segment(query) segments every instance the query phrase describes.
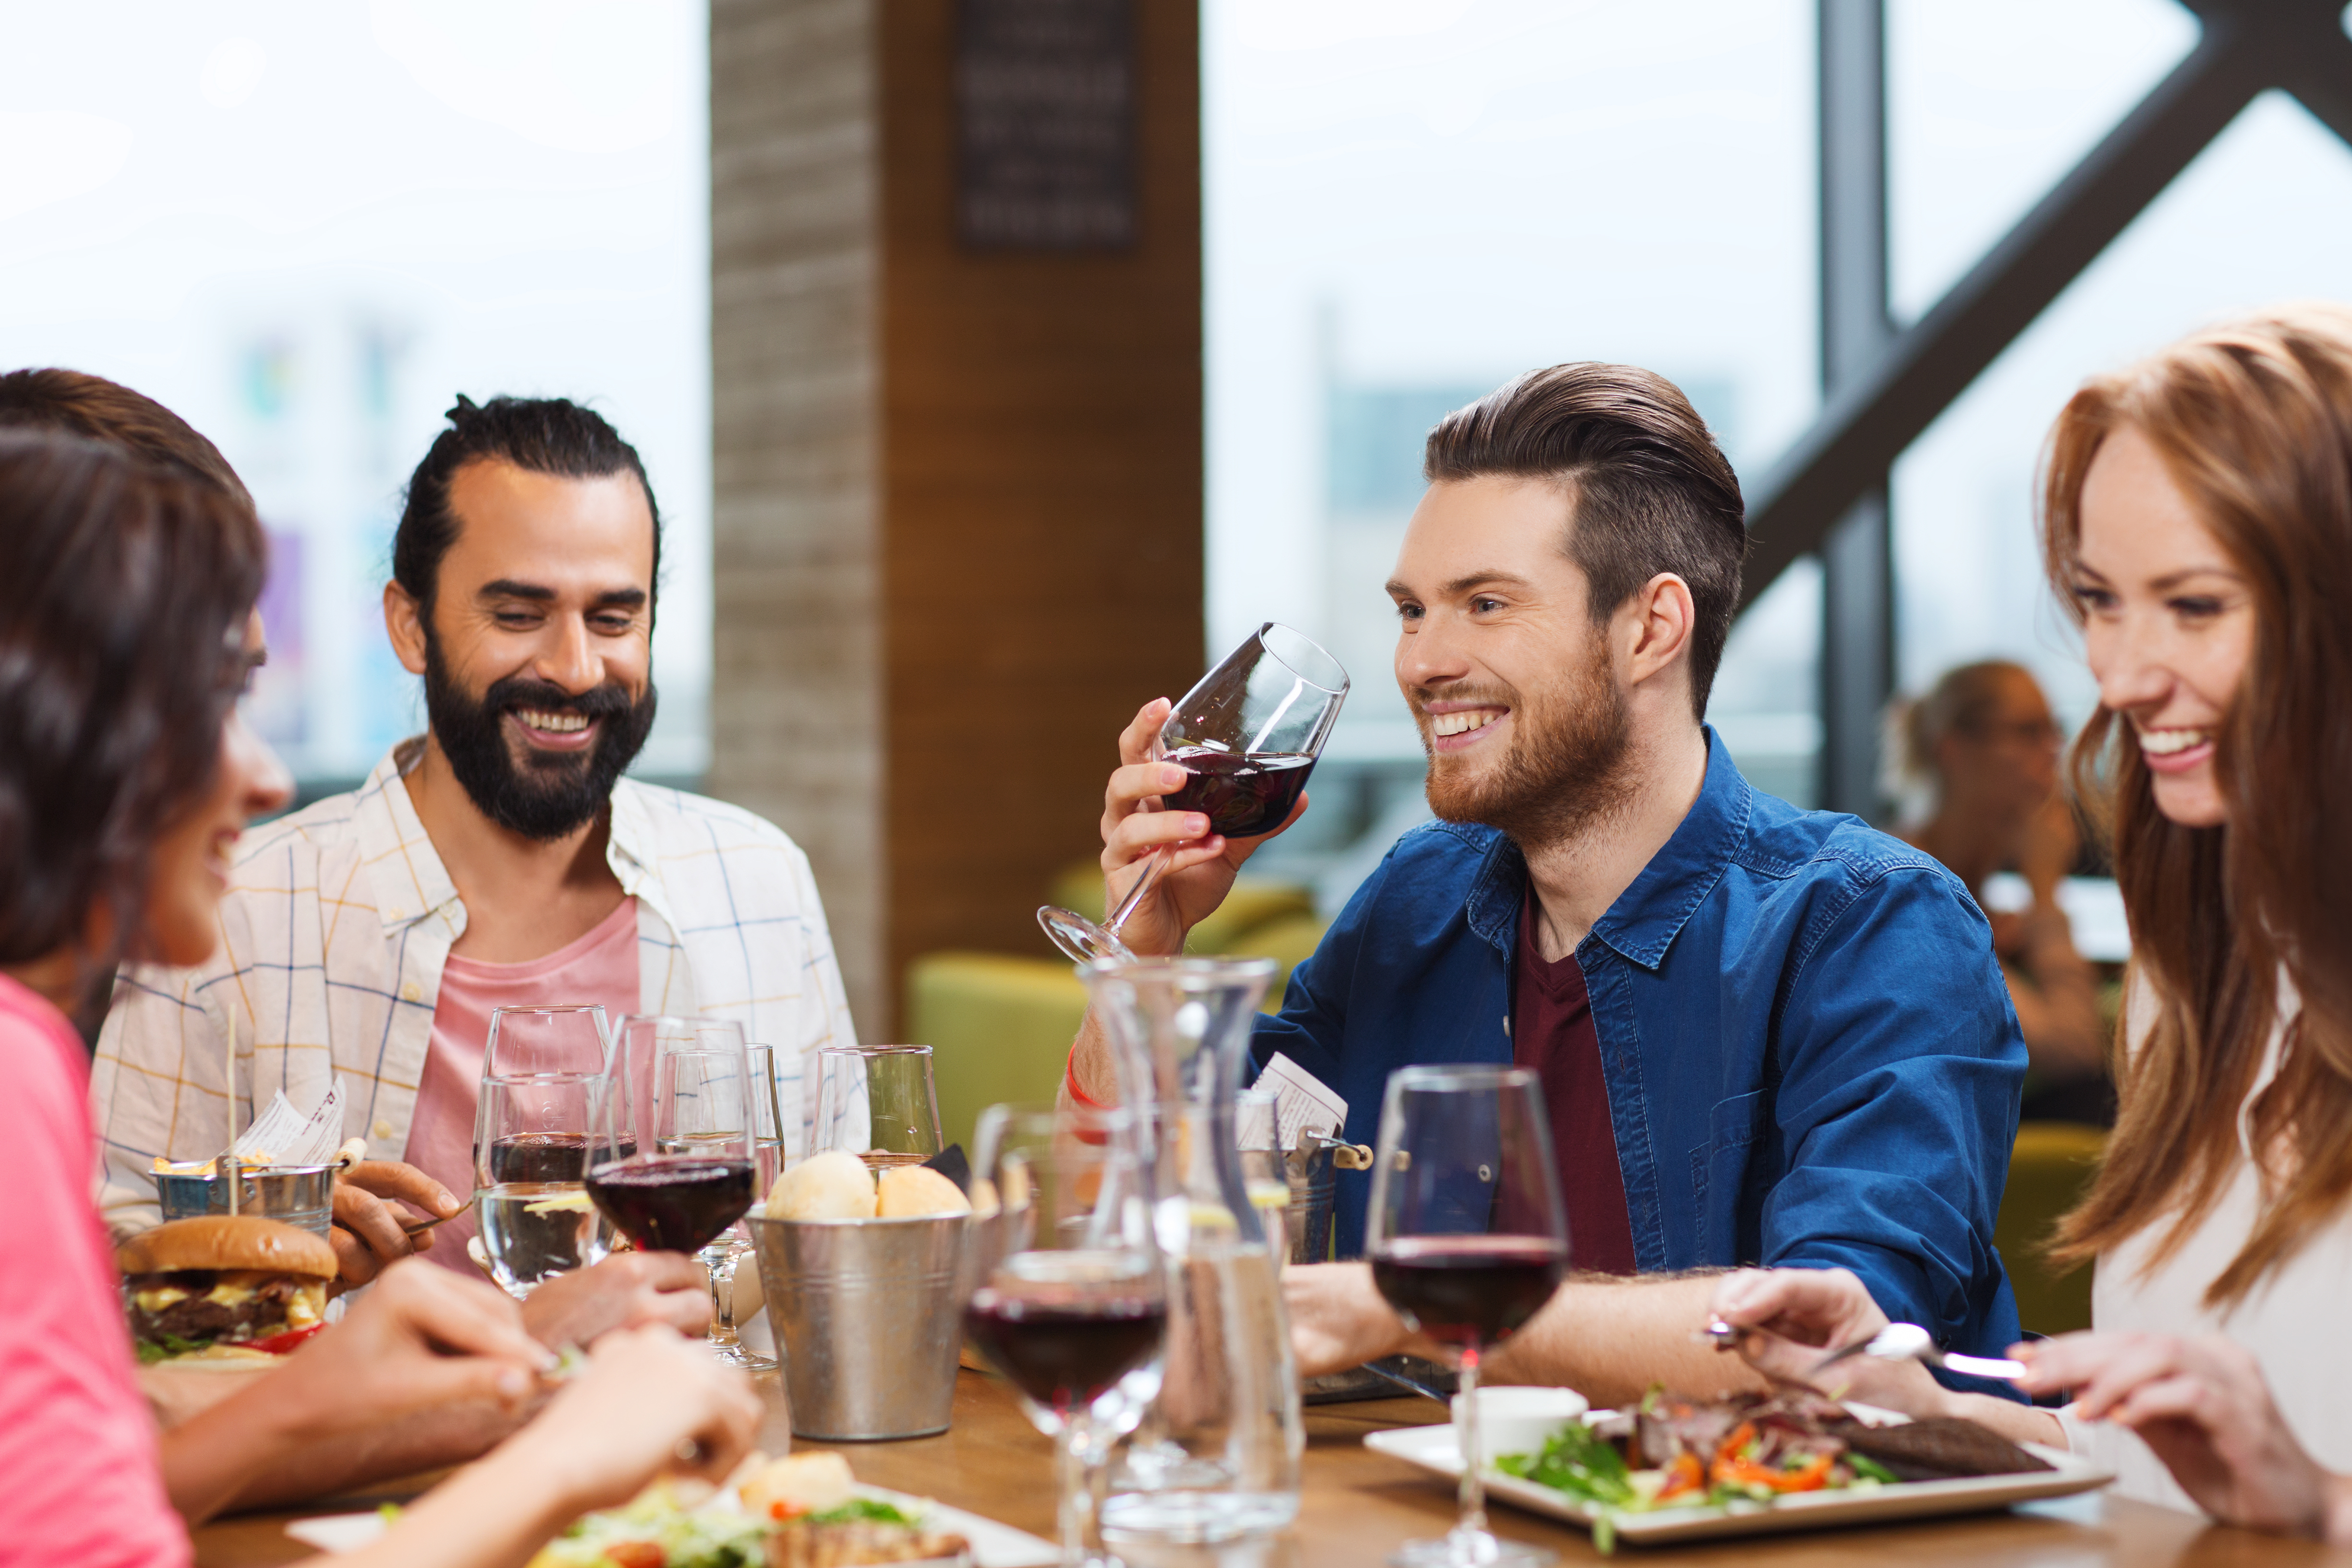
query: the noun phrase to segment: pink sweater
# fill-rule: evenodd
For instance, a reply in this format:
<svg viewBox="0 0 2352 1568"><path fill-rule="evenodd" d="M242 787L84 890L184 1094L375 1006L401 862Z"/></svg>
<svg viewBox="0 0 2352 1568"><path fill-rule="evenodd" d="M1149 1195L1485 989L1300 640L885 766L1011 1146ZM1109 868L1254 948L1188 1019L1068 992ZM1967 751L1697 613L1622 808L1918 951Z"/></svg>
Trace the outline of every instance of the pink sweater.
<svg viewBox="0 0 2352 1568"><path fill-rule="evenodd" d="M47 999L0 975L0 1565L40 1564L47 1568L183 1568L191 1559L190 1542L162 1486L154 1426L133 1377L133 1359L110 1244L92 1203L95 1150L89 1110L89 1056L70 1023Z"/></svg>

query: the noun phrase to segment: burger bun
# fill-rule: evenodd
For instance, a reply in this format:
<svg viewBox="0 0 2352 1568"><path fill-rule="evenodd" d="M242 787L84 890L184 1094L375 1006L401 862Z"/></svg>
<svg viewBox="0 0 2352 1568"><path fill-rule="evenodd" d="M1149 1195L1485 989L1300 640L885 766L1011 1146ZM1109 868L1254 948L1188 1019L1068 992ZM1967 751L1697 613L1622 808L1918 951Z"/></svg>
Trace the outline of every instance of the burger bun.
<svg viewBox="0 0 2352 1568"><path fill-rule="evenodd" d="M340 1272L337 1258L326 1238L294 1226L260 1216L215 1215L173 1221L130 1237L117 1249L116 1261L122 1273L132 1276L194 1270L247 1270L331 1280Z"/></svg>

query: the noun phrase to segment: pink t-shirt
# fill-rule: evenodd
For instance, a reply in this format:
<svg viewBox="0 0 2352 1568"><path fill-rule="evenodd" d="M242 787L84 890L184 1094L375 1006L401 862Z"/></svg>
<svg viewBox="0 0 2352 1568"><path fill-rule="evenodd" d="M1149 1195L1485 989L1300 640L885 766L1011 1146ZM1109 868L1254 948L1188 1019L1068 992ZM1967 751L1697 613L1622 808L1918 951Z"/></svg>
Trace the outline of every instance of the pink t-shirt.
<svg viewBox="0 0 2352 1568"><path fill-rule="evenodd" d="M583 936L544 958L519 963L493 963L453 955L446 960L424 1068L404 1159L431 1175L461 1201L469 1201L475 1189L473 1144L479 1083L491 1012L500 1006L602 1004L613 1026L637 1009L640 981L635 899L625 898L614 912ZM470 1212L440 1226L424 1258L478 1279L481 1276L467 1257L467 1243L478 1231L476 1216Z"/></svg>
<svg viewBox="0 0 2352 1568"><path fill-rule="evenodd" d="M191 1561L190 1542L163 1488L152 1419L134 1381L132 1353L110 1242L91 1199L95 1150L89 1107L89 1054L69 1023L47 999L0 975L0 1562L111 1568L182 1568Z"/></svg>

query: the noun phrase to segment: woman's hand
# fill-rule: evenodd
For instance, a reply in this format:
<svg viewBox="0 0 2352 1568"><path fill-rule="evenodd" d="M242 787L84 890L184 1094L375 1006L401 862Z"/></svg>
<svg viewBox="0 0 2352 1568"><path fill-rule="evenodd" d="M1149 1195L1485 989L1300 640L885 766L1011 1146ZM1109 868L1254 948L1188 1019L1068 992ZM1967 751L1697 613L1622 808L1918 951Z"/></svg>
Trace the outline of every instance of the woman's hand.
<svg viewBox="0 0 2352 1568"><path fill-rule="evenodd" d="M744 1376L717 1361L702 1344L686 1340L666 1326L612 1331L597 1342L585 1372L562 1387L540 1415L499 1450L499 1457L550 1477L574 1512L612 1506L629 1500L656 1476L667 1471L721 1481L753 1444L763 1409Z"/></svg>
<svg viewBox="0 0 2352 1568"><path fill-rule="evenodd" d="M1814 1388L1835 1398L1850 1397L1916 1416L1948 1414L1948 1393L1917 1362L1885 1362L1860 1356L1840 1363L1814 1383L1811 1372L1829 1352L1872 1337L1889 1322L1860 1279L1848 1270L1787 1268L1769 1270L1743 1269L1727 1276L1717 1287L1710 1306L1719 1319L1741 1331L1737 1349L1747 1363L1770 1379Z"/></svg>
<svg viewBox="0 0 2352 1568"><path fill-rule="evenodd" d="M386 1268L371 1290L355 1300L341 1321L326 1328L288 1357L285 1369L253 1392L302 1411L313 1434L373 1426L421 1408L485 1402L511 1412L534 1396L539 1373L552 1363L552 1352L528 1332L520 1306L493 1286L419 1261Z"/></svg>
<svg viewBox="0 0 2352 1568"><path fill-rule="evenodd" d="M590 1267L553 1276L539 1285L522 1305L522 1315L530 1335L547 1346L590 1345L610 1330L663 1324L691 1337L700 1338L709 1327L710 1299L702 1265L686 1255L665 1252L617 1253Z"/></svg>
<svg viewBox="0 0 2352 1568"><path fill-rule="evenodd" d="M2336 1500L2340 1485L2310 1458L2283 1420L2254 1355L2221 1336L2189 1339L2147 1333L2074 1333L2020 1347L2012 1352L2032 1367L2020 1385L2035 1393L2074 1390L2072 1415L2085 1420L2108 1420L2137 1432L2201 1508L2226 1521L2264 1531L2352 1541L2352 1511Z"/></svg>
<svg viewBox="0 0 2352 1568"><path fill-rule="evenodd" d="M1142 872L1139 866L1164 846L1171 849L1171 859L1118 933L1138 954L1172 954L1181 951L1187 931L1223 903L1242 864L1263 842L1289 826L1307 806L1304 795L1280 826L1265 835L1234 841L1210 832L1210 819L1203 814L1162 810L1160 798L1182 787L1189 774L1178 764L1154 759L1155 743L1173 705L1162 698L1145 704L1119 739L1121 764L1109 777L1101 825L1107 908L1115 910Z"/></svg>
<svg viewBox="0 0 2352 1568"><path fill-rule="evenodd" d="M352 1286L369 1283L389 1264L431 1247L436 1233L428 1231L411 1236L403 1222L407 1216L392 1201L404 1202L433 1218L454 1216L465 1205L423 1171L400 1162L359 1161L340 1173L333 1190L333 1224L329 1238L336 1252L342 1284Z"/></svg>

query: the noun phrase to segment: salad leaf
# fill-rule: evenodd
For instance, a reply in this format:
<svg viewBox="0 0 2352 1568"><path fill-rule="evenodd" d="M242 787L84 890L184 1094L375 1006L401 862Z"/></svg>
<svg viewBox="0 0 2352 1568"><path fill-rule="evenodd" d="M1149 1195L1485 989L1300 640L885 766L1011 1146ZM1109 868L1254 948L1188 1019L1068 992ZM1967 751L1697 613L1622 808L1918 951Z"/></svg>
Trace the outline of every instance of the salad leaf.
<svg viewBox="0 0 2352 1568"><path fill-rule="evenodd" d="M838 1507L803 1516L808 1523L824 1524L866 1521L915 1527L921 1521L888 1502L865 1498L854 1498Z"/></svg>
<svg viewBox="0 0 2352 1568"><path fill-rule="evenodd" d="M202 1342L163 1333L152 1340L142 1339L136 1346L135 1354L139 1364L153 1364L173 1357L199 1352L205 1348Z"/></svg>
<svg viewBox="0 0 2352 1568"><path fill-rule="evenodd" d="M1582 1423L1572 1423L1548 1442L1538 1454L1498 1456L1495 1465L1506 1473L1557 1489L1581 1500L1604 1506L1637 1505L1640 1500L1630 1479L1627 1464L1613 1444Z"/></svg>
<svg viewBox="0 0 2352 1568"><path fill-rule="evenodd" d="M1869 1457L1849 1448L1842 1458L1857 1478L1888 1484L1900 1484L1900 1478L1882 1464Z"/></svg>

